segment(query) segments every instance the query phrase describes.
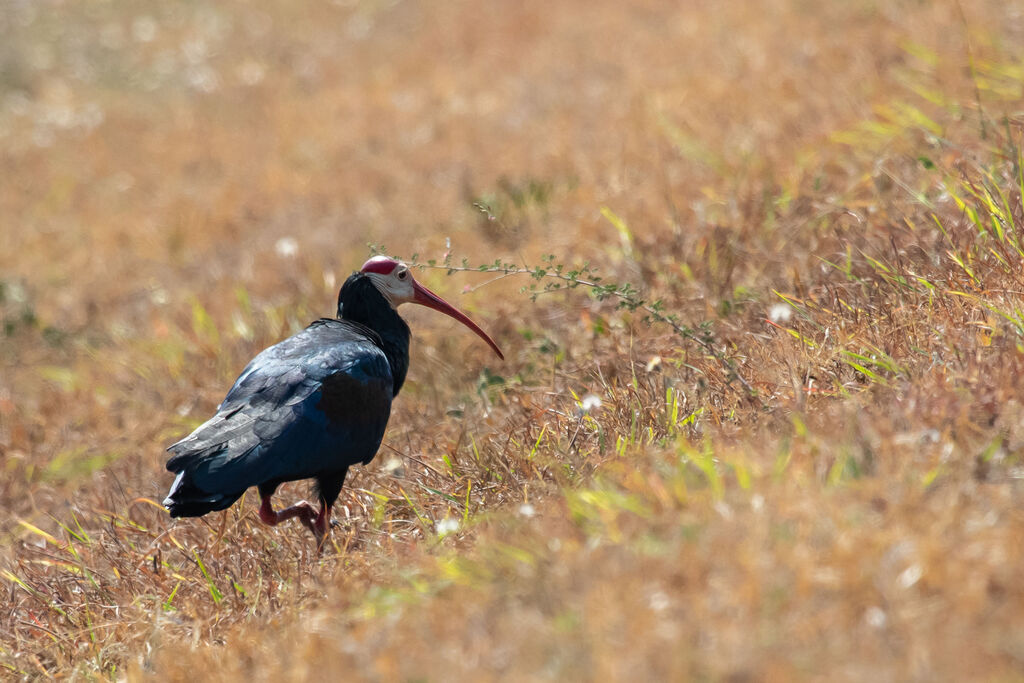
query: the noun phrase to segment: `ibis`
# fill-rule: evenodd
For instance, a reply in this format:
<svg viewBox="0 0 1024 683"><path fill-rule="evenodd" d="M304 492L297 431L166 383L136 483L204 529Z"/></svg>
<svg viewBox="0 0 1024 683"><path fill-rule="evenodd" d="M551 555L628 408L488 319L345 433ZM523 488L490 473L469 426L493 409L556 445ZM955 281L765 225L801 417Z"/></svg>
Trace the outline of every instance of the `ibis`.
<svg viewBox="0 0 1024 683"><path fill-rule="evenodd" d="M295 517L314 534L319 549L328 535L331 511L351 465L369 463L380 448L394 399L404 384L409 366L410 329L396 310L402 303L417 303L453 317L481 337L500 358L504 358L497 344L468 317L415 280L407 264L385 256L375 256L347 279L339 291L336 317L317 320L297 334L260 352L244 369L211 418L170 448L166 468L176 476L164 503L172 517L196 517L229 507L254 485L260 497L259 520L273 526ZM320 510L304 501L276 511L270 499L281 483L313 478Z"/></svg>

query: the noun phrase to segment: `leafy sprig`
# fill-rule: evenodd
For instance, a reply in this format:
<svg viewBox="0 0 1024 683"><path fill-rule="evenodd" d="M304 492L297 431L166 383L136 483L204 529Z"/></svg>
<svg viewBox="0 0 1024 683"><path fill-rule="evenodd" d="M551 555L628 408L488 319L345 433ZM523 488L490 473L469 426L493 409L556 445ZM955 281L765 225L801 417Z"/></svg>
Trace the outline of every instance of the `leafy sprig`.
<svg viewBox="0 0 1024 683"><path fill-rule="evenodd" d="M520 290L534 301L541 295L558 291L584 288L598 301L617 300L616 310L641 311L645 312L644 323L666 325L682 338L694 342L715 359L725 374L730 384L734 381L741 385L750 399L761 402L757 392L730 359L717 348L710 321L705 321L696 326L686 325L677 314L669 312L661 299L650 300L644 297L639 289L630 282L614 282L604 279L589 262L571 267L559 262L553 254L542 256L538 265L505 261L499 258L492 262L474 266L464 257L458 265L453 260L449 243L443 259L430 259L420 262L416 253L406 263L417 268L443 269L449 275L459 272L474 272L489 273L497 276L466 290L471 291L512 276L527 276L535 280ZM384 253L383 248L371 244L373 253Z"/></svg>

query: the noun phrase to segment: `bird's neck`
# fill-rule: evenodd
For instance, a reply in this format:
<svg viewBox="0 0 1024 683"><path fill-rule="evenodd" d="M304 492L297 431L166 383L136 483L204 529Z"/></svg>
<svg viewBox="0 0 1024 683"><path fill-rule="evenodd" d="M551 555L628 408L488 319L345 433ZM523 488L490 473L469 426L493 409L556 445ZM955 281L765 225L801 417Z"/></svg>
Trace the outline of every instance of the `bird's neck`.
<svg viewBox="0 0 1024 683"><path fill-rule="evenodd" d="M410 328L397 312L372 284L369 279L356 274L347 281L339 294L339 304L338 317L347 320L361 324L373 330L381 339L380 345L386 356L392 371L393 381L393 395L397 395L405 380L409 365Z"/></svg>
<svg viewBox="0 0 1024 683"><path fill-rule="evenodd" d="M392 371L393 381L393 395L397 396L405 380L409 365L409 349L411 333L407 323L389 306L388 310L392 315L393 321L386 325L371 325L365 323L377 332L381 339L381 346L387 358Z"/></svg>

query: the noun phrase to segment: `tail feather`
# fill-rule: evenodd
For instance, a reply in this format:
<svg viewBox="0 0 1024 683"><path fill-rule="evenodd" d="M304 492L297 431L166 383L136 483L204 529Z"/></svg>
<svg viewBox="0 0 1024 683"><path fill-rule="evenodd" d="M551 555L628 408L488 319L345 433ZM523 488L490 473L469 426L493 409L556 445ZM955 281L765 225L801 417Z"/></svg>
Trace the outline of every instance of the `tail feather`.
<svg viewBox="0 0 1024 683"><path fill-rule="evenodd" d="M173 517L196 517L204 515L210 512L224 509L230 506L244 493L244 489L236 493L208 492L201 489L197 486L186 469L179 472L168 494L163 503Z"/></svg>
<svg viewBox="0 0 1024 683"><path fill-rule="evenodd" d="M265 449L263 435L259 435L254 417L239 408L218 414L196 429L193 433L168 448L172 455L166 463L166 468L177 475L164 502L172 517L197 516L229 507L250 487L278 478L281 459L274 457ZM266 423L272 423L272 414L261 416L260 428L266 428ZM292 414L291 408L285 407L281 420ZM292 442L290 447L299 448Z"/></svg>
<svg viewBox="0 0 1024 683"><path fill-rule="evenodd" d="M218 414L187 437L169 447L172 457L165 463L168 471L175 473L176 477L163 503L173 517L196 517L229 507L240 498L248 487L260 483L260 473L257 468L253 468L249 456L259 451L260 441L251 429L251 420L243 415L236 419L240 424L224 428L224 420L234 417L234 412L225 417Z"/></svg>

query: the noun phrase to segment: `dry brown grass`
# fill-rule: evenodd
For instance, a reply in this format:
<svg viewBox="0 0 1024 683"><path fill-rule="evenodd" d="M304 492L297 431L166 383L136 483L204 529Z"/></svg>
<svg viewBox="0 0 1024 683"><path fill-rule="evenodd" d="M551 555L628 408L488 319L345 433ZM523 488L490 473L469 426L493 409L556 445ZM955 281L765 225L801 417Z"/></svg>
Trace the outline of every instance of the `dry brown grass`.
<svg viewBox="0 0 1024 683"><path fill-rule="evenodd" d="M0 12L0 535L0 668L11 678L301 679L339 676L380 680L1019 679L1024 676L1024 321L1022 165L1024 16L1015 2L809 3L780 0L761 3L448 3L104 4L50 8L27 2ZM707 322L714 350L758 390L752 399L708 350L580 288L530 298L518 290L532 280L505 278L458 296L490 276L423 270L419 276L466 308L503 344L508 361L495 365L486 347L433 314L413 311L413 367L380 455L341 494L332 548L318 559L303 528L260 526L251 497L224 514L173 523L157 504L169 483L162 448L206 417L252 354L331 310L338 284L375 243L422 261L441 258L450 236L456 258L537 265L545 253L570 269L588 260L608 282L631 283L690 327ZM599 396L601 408L581 411L584 394ZM483 200L497 220L471 207ZM292 484L281 499L305 495Z"/></svg>

